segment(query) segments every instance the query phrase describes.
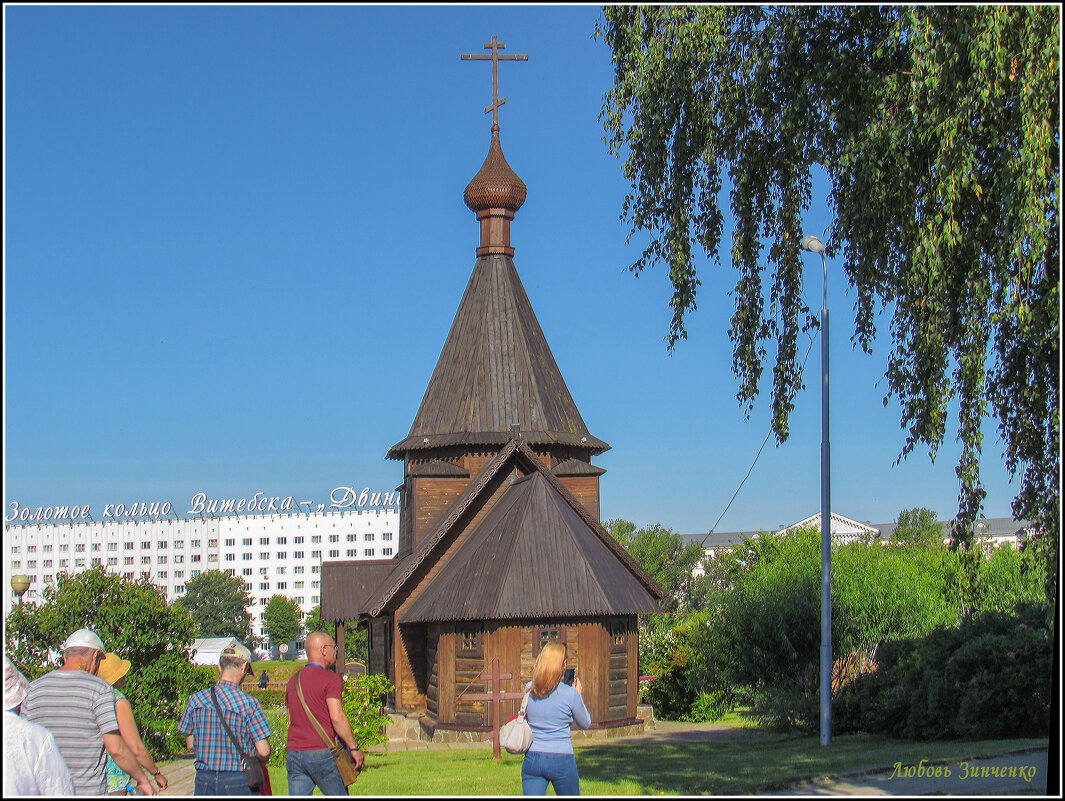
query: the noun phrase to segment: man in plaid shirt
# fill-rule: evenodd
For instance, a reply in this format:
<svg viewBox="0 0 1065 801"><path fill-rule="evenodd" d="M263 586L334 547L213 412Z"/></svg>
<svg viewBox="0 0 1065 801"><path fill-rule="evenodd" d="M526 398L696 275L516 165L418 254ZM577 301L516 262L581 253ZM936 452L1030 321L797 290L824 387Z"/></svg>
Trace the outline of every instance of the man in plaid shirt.
<svg viewBox="0 0 1065 801"><path fill-rule="evenodd" d="M241 758L220 720L208 687L195 693L190 697L178 726L186 735L186 744L196 752L195 795L251 795ZM259 702L238 689L245 674L254 675L249 664L232 648L226 648L220 659L221 677L215 688L218 704L230 729L246 755L256 755L265 761L270 755L269 737L271 730Z"/></svg>

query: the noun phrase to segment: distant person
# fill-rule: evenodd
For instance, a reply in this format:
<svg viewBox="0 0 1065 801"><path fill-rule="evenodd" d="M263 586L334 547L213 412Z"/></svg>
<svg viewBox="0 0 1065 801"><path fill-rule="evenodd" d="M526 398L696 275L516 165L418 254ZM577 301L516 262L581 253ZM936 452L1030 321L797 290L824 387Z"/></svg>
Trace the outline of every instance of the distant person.
<svg viewBox="0 0 1065 801"><path fill-rule="evenodd" d="M572 686L562 680L566 658L565 645L550 641L541 651L534 665L532 681L525 687L530 696L526 711L527 720L533 732L533 744L524 759L521 772L523 795L546 795L549 783L553 786L556 795L580 795L579 777L572 744L571 722L587 730L592 721L582 696L582 687L579 677L574 677Z"/></svg>
<svg viewBox="0 0 1065 801"><path fill-rule="evenodd" d="M289 785L288 795L311 795L316 785L326 795L348 795L347 791L329 746L307 715L297 689L299 685L306 705L332 745L338 739L348 748L356 768L361 770L366 758L354 737L349 720L342 707L343 683L340 676L329 668L337 662L336 646L332 637L322 632L313 632L307 638L305 646L308 664L289 680L286 687L285 701L289 716L286 765Z"/></svg>
<svg viewBox="0 0 1065 801"><path fill-rule="evenodd" d="M58 749L51 733L43 727L20 718L17 713L26 693L28 682L5 654L4 661L4 676L5 684L3 726L4 754L3 771L3 796L72 796L74 789L69 770Z"/></svg>
<svg viewBox="0 0 1065 801"><path fill-rule="evenodd" d="M258 683L259 689L266 689L267 685L269 682L269 676L265 671L261 671Z"/></svg>
<svg viewBox="0 0 1065 801"><path fill-rule="evenodd" d="M191 695L177 728L186 734L186 745L195 751L195 795L251 795L260 793L250 789L244 769L242 754L265 762L270 754L269 738L271 730L259 702L239 689L245 675L255 675L250 665L234 648L226 648L220 658L221 677L214 687L198 691ZM216 710L212 690L226 722L240 746L240 754L235 748Z"/></svg>
<svg viewBox="0 0 1065 801"><path fill-rule="evenodd" d="M159 769L143 743L133 715L132 706L121 690L126 684L131 663L112 653L107 653L99 668L98 675L115 688L116 702L116 713L119 723L120 734L137 761L153 778L161 789L167 789L168 780ZM130 777L108 754L107 761L108 795L126 795Z"/></svg>
<svg viewBox="0 0 1065 801"><path fill-rule="evenodd" d="M30 683L20 713L24 719L42 725L50 731L70 771L76 795L103 795L107 792L106 754L110 754L117 764L131 776L145 795L155 795L157 790L122 739L115 709L115 694L113 688L96 674L106 651L100 637L90 630L83 628L71 634L62 645L64 665Z"/></svg>

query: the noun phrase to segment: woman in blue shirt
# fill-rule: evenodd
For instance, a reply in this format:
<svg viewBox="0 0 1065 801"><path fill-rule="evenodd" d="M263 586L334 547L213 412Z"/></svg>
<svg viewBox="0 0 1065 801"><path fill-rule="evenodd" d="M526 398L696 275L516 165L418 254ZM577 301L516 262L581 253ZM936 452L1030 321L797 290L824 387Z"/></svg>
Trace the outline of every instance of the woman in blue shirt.
<svg viewBox="0 0 1065 801"><path fill-rule="evenodd" d="M527 720L533 732L533 743L523 762L522 781L524 795L546 795L548 784L553 785L556 795L580 795L579 777L571 737L571 722L586 730L591 724L591 718L582 697L580 679L576 678L572 686L562 681L566 655L565 646L553 641L544 646L534 665L532 682L526 687L530 695L526 711Z"/></svg>

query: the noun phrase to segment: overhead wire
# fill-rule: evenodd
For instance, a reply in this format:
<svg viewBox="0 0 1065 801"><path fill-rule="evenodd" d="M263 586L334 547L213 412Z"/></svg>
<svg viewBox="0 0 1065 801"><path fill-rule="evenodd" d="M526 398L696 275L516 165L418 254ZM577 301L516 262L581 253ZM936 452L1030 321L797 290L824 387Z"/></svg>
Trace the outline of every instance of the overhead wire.
<svg viewBox="0 0 1065 801"><path fill-rule="evenodd" d="M772 425L771 425L746 474L739 484L725 508L700 543L700 547L705 547L706 542L715 531L718 525L738 495L742 487L751 474L759 458L761 453L772 434ZM810 344L804 357L800 371L800 376L803 374L806 362L811 351L815 340L815 336L810 336Z"/></svg>

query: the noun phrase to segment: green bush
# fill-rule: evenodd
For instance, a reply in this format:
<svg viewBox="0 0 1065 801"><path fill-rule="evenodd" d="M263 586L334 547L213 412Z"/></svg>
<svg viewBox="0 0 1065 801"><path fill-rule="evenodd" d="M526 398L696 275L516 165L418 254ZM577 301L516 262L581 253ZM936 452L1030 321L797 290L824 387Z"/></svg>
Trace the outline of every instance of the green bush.
<svg viewBox="0 0 1065 801"><path fill-rule="evenodd" d="M1049 731L1053 637L1047 624L1047 606L1039 604L1022 604L1013 615L991 610L972 616L955 628L940 628L928 636L891 643L880 649L877 672L860 676L841 692L834 711L837 731L862 731L906 739L995 738L1046 735Z"/></svg>
<svg viewBox="0 0 1065 801"><path fill-rule="evenodd" d="M701 692L691 705L690 711L682 718L689 722L712 722L720 719L735 707L735 696L727 690L716 690L711 692Z"/></svg>
<svg viewBox="0 0 1065 801"><path fill-rule="evenodd" d="M386 694L395 690L394 684L382 674L369 674L349 678L345 681L342 694L342 702L344 710L350 720L355 739L363 749L371 745L386 742L385 727L389 720L382 707Z"/></svg>
<svg viewBox="0 0 1065 801"><path fill-rule="evenodd" d="M258 700L263 709L283 709L286 707L285 698L286 689L275 688L265 689L261 690L246 683L242 686L242 690Z"/></svg>
<svg viewBox="0 0 1065 801"><path fill-rule="evenodd" d="M286 709L264 708L264 713L271 728L272 732L268 740L272 749L269 761L270 766L285 767L287 758L287 737L289 725L289 717Z"/></svg>

